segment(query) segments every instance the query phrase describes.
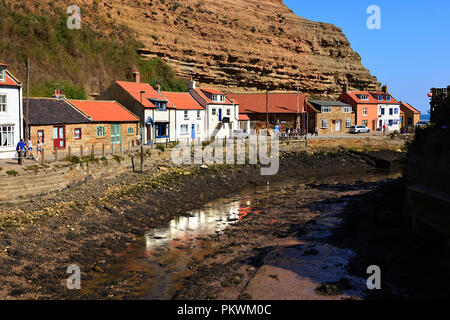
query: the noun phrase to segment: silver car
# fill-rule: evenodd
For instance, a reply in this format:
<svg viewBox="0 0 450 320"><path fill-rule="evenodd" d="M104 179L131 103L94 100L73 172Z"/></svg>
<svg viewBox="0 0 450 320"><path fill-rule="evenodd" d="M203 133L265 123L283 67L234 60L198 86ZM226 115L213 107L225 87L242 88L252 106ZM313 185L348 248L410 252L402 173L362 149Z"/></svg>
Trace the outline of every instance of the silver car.
<svg viewBox="0 0 450 320"><path fill-rule="evenodd" d="M353 133L369 133L370 131L370 129L368 127L364 126L353 126L351 127L350 128L350 132Z"/></svg>
<svg viewBox="0 0 450 320"><path fill-rule="evenodd" d="M241 139L245 139L249 138L250 135L249 134L246 130L240 129L238 129L233 131L233 137L236 138Z"/></svg>

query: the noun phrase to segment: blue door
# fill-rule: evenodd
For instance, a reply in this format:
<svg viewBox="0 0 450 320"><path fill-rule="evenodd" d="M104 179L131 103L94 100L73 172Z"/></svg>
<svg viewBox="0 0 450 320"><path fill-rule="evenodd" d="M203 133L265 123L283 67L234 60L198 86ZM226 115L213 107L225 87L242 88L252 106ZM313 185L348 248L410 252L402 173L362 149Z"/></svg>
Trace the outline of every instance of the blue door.
<svg viewBox="0 0 450 320"><path fill-rule="evenodd" d="M219 121L222 121L222 109L219 109Z"/></svg>
<svg viewBox="0 0 450 320"><path fill-rule="evenodd" d="M191 138L194 139L195 139L195 124L192 124L191 133Z"/></svg>

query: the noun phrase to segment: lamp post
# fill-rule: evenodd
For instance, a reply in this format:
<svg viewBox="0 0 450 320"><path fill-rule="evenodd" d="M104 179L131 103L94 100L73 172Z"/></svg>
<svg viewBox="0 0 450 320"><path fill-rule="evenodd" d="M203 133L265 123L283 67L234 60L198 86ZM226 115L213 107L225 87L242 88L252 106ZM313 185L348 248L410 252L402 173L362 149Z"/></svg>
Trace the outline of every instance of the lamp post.
<svg viewBox="0 0 450 320"><path fill-rule="evenodd" d="M144 133L145 115L144 108L142 101L142 95L146 93L145 91L141 91L140 94L140 102L142 110L141 117L140 139L141 141L140 146L141 144L141 150L140 154L141 160L141 174L144 170L144 147L143 145L144 141L143 137Z"/></svg>

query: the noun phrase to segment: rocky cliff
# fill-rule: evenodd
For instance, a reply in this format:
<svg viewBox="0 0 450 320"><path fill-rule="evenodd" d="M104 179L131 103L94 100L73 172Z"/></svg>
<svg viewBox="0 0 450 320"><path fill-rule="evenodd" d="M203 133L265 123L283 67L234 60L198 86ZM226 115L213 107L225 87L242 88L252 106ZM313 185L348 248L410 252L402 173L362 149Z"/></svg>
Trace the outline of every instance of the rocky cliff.
<svg viewBox="0 0 450 320"><path fill-rule="evenodd" d="M377 81L361 63L361 57L351 49L349 41L338 27L329 24L309 21L296 15L280 0L223 0L219 2L214 0L105 0L74 0L69 3L81 6L84 28L91 28L97 32L107 32L96 27L96 18L100 17L112 25L126 25L144 46L140 53L145 57L159 57L173 66L178 75L185 77L192 76L206 86L216 86L226 91L240 92L264 90L267 86L272 90L294 90L298 84L302 92L325 96L335 97L339 94L344 83L348 83L350 88L369 89L376 87ZM51 0L44 0L34 4L34 9L43 12L51 12L50 8L56 6L67 7L67 1Z"/></svg>

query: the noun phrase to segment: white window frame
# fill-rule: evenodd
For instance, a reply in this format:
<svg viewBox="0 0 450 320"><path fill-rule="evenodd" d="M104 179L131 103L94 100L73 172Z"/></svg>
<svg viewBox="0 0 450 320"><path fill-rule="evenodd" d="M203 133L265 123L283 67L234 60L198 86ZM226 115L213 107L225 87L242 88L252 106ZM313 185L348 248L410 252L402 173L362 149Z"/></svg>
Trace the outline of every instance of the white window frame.
<svg viewBox="0 0 450 320"><path fill-rule="evenodd" d="M217 109L216 108L212 108L212 114L213 116L217 115Z"/></svg>
<svg viewBox="0 0 450 320"><path fill-rule="evenodd" d="M350 128L352 125L352 120L350 119L346 119L345 122L345 128Z"/></svg>
<svg viewBox="0 0 450 320"><path fill-rule="evenodd" d="M332 109L332 107L330 106L322 106L321 109L321 113L331 113Z"/></svg>
<svg viewBox="0 0 450 320"><path fill-rule="evenodd" d="M14 142L15 136L15 127L12 123L8 125L0 125L0 147L8 147L15 146L15 140Z"/></svg>
<svg viewBox="0 0 450 320"><path fill-rule="evenodd" d="M5 69L1 69L0 72L0 81L4 82L6 79L6 71Z"/></svg>
<svg viewBox="0 0 450 320"><path fill-rule="evenodd" d="M328 129L328 119L321 119L321 129ZM325 127L324 125L325 123Z"/></svg>
<svg viewBox="0 0 450 320"><path fill-rule="evenodd" d="M189 115L187 110L185 110L184 113L184 120L189 120Z"/></svg>
<svg viewBox="0 0 450 320"><path fill-rule="evenodd" d="M189 125L187 124L181 124L180 127L180 134L183 135L188 135L189 133ZM182 129L186 128L185 129L185 130Z"/></svg>
<svg viewBox="0 0 450 320"><path fill-rule="evenodd" d="M342 110L343 113L352 113L352 107L348 106L344 106Z"/></svg>
<svg viewBox="0 0 450 320"><path fill-rule="evenodd" d="M5 94L0 94L0 98L4 97L4 102L1 102L1 99L0 102L0 113L6 113L8 112L7 103L8 105L7 100L7 95Z"/></svg>
<svg viewBox="0 0 450 320"><path fill-rule="evenodd" d="M363 108L363 116L367 116L368 112L368 108Z"/></svg>
<svg viewBox="0 0 450 320"><path fill-rule="evenodd" d="M231 116L231 109L227 109L227 113L226 111L227 116Z"/></svg>
<svg viewBox="0 0 450 320"><path fill-rule="evenodd" d="M201 120L201 111L199 110L197 110L197 119L200 120Z"/></svg>

